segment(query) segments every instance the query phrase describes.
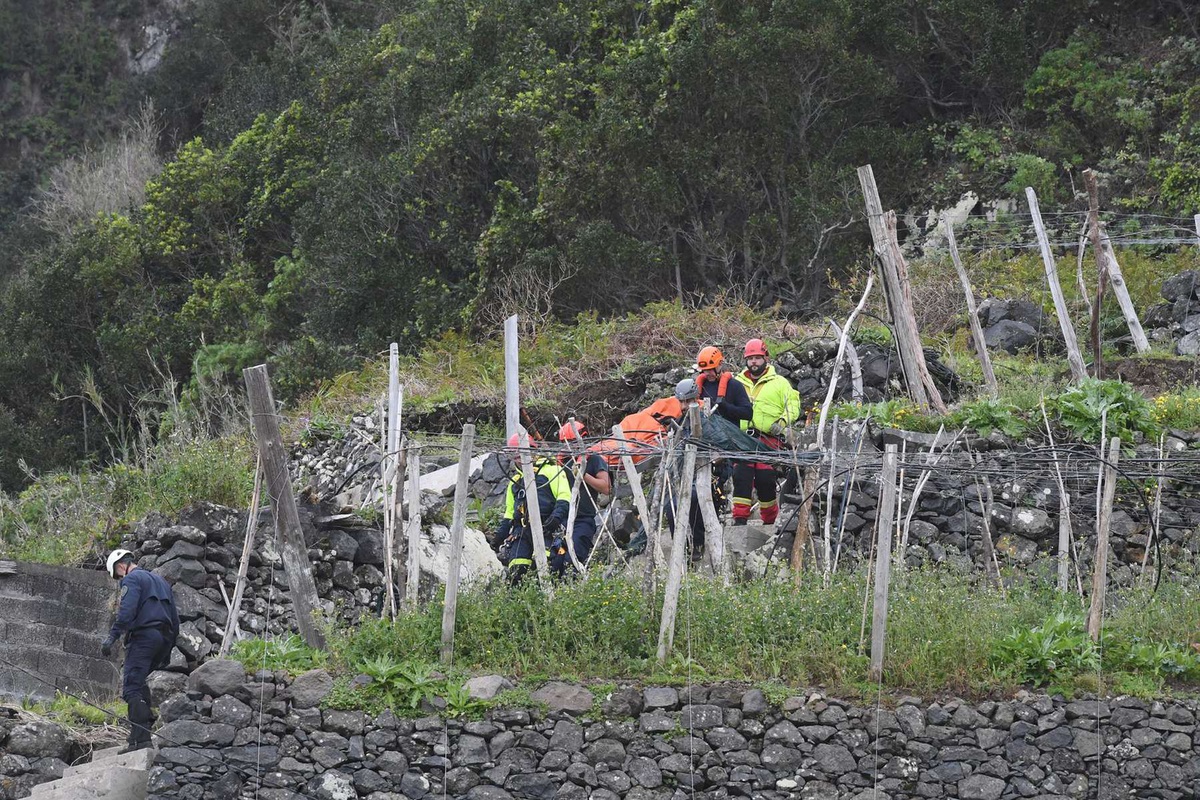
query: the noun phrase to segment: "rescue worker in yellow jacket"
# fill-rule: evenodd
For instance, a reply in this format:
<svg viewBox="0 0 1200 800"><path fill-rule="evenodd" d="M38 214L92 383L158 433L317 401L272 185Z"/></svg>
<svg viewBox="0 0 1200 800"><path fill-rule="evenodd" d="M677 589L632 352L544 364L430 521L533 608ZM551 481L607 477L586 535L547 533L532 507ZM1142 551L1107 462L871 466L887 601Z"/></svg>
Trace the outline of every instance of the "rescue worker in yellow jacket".
<svg viewBox="0 0 1200 800"><path fill-rule="evenodd" d="M525 483L518 454L519 438L515 433L508 441L508 446L513 455L514 470L509 482L503 518L493 539L503 562L507 564L510 583L518 584L533 567L534 542L528 510ZM535 544L541 547L549 547L548 557L560 550L565 554L564 526L568 516L571 491L566 469L553 459L535 454L533 460L534 481L542 525L543 541ZM531 448L538 446L531 440Z"/></svg>
<svg viewBox="0 0 1200 800"><path fill-rule="evenodd" d="M782 449L787 428L799 418L801 410L800 396L788 379L778 374L768 362L769 354L765 343L759 338L747 340L744 350L745 369L736 375L736 380L744 386L753 404L753 412L750 420L740 422L743 429L774 449ZM774 465L767 463L736 461L733 473L733 524L745 525L751 515L752 494L757 494L762 522L769 525L775 523L778 515L778 493Z"/></svg>

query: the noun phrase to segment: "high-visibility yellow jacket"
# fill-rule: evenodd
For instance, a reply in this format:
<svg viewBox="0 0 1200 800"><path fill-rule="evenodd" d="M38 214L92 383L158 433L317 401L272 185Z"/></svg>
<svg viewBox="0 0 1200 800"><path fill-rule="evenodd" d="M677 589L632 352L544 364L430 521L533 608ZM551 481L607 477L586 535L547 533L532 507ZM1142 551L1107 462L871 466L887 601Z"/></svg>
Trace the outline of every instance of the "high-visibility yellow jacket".
<svg viewBox="0 0 1200 800"><path fill-rule="evenodd" d="M768 433L776 422L786 425L793 424L801 415L801 402L799 392L794 389L790 381L777 373L772 365L768 365L756 381L745 369L736 375L736 379L745 386L753 404L753 414L750 422L743 421L740 426L744 429L753 428L764 433Z"/></svg>
<svg viewBox="0 0 1200 800"><path fill-rule="evenodd" d="M566 472L562 466L546 459L538 459L534 464L534 482L537 489L537 500L543 526L548 529L555 527L550 521L554 518L560 527L565 522L568 514L571 491ZM529 526L527 504L523 473L518 467L510 479L501 526L502 531L506 536L513 524L522 527Z"/></svg>

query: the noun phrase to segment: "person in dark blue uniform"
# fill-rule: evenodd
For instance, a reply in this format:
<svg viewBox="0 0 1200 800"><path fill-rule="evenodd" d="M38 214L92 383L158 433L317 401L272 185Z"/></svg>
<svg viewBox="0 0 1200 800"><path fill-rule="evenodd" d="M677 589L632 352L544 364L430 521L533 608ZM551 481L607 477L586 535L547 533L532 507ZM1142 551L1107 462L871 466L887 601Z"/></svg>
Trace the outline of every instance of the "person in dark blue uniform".
<svg viewBox="0 0 1200 800"><path fill-rule="evenodd" d="M146 682L150 672L167 666L179 631L180 623L171 587L161 576L137 567L130 551L118 549L109 554L106 566L111 577L120 581L120 598L117 616L110 633L101 646L102 654L109 656L116 641L123 636L125 645L125 659L123 667L122 696L127 703L130 728L127 746L122 753L150 746L152 717L150 692Z"/></svg>
<svg viewBox="0 0 1200 800"><path fill-rule="evenodd" d="M560 462L567 468L566 475L569 485L573 486L575 475L573 470L583 459L582 484L579 489L574 524L570 533L575 556L581 564L586 564L595 543L597 511L596 496L611 494L611 479L608 464L604 457L594 452L583 452L583 439L588 435L585 426L578 421L569 421L560 428L558 436L561 443L566 444L570 452L560 457ZM552 548L549 564L552 574L564 578L572 561L564 548ZM571 443L576 443L581 452L575 453Z"/></svg>

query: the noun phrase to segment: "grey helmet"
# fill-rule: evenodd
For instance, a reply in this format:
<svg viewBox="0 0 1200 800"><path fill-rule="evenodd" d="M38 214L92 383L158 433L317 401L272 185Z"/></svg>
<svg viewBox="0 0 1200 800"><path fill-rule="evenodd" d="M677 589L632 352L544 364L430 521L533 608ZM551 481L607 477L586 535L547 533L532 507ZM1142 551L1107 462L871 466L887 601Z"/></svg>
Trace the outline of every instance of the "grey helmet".
<svg viewBox="0 0 1200 800"><path fill-rule="evenodd" d="M681 380L676 384L674 392L676 398L682 402L696 400L698 396L698 391L695 379L689 377Z"/></svg>

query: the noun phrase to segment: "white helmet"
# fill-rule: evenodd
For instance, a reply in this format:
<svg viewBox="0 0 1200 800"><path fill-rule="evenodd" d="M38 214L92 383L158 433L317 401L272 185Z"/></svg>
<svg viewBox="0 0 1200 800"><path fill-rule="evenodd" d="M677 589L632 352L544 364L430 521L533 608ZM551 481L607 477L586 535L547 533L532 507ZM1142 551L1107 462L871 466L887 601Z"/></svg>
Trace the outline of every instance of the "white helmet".
<svg viewBox="0 0 1200 800"><path fill-rule="evenodd" d="M127 558L133 558L133 552L123 549L116 549L109 554L106 565L108 573L114 579L117 577L115 571L117 564Z"/></svg>
<svg viewBox="0 0 1200 800"><path fill-rule="evenodd" d="M698 394L695 380L692 378L684 378L677 383L674 392L676 398L682 402L697 399Z"/></svg>

